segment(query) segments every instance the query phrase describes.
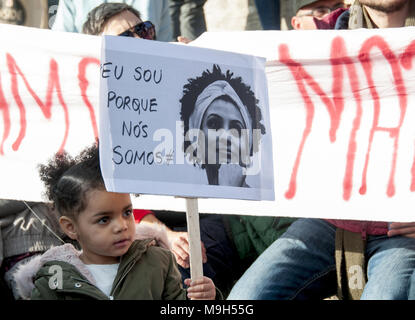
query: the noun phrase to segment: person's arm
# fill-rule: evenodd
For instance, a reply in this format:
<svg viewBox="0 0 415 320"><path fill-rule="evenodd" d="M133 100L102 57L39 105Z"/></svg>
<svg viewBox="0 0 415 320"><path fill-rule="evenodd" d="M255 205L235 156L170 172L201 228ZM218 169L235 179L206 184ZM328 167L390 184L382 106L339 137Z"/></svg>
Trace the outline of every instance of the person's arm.
<svg viewBox="0 0 415 320"><path fill-rule="evenodd" d="M51 29L54 31L77 32L75 25L75 17L76 11L72 0L60 0L54 23Z"/></svg>
<svg viewBox="0 0 415 320"><path fill-rule="evenodd" d="M141 219L140 223L160 224L166 227L167 235L169 241L171 245L171 250L175 257L178 264L184 268L190 268L190 261L189 257L190 253L188 236L188 232L180 232L174 231L169 228L162 222L153 214L147 214ZM203 242L201 242L202 256L202 262L206 262L207 260L206 250L204 246Z"/></svg>
<svg viewBox="0 0 415 320"><path fill-rule="evenodd" d="M401 223L396 222L390 224L390 230L388 231L388 235L389 237L398 236L403 236L413 238L415 238L415 222Z"/></svg>

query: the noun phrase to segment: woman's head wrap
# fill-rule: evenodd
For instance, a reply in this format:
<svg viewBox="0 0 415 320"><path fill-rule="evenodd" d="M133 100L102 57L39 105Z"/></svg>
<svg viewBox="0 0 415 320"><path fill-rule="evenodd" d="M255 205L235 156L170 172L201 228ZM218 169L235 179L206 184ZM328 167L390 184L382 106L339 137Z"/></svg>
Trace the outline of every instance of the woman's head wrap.
<svg viewBox="0 0 415 320"><path fill-rule="evenodd" d="M250 116L246 107L230 84L226 81L222 80L219 80L206 87L198 97L196 101L195 106L193 113L189 116L189 129L201 129L202 120L205 113L207 109L214 100L222 96L229 96L234 102L236 106L239 110L242 116L245 125L248 130L252 131L252 121Z"/></svg>

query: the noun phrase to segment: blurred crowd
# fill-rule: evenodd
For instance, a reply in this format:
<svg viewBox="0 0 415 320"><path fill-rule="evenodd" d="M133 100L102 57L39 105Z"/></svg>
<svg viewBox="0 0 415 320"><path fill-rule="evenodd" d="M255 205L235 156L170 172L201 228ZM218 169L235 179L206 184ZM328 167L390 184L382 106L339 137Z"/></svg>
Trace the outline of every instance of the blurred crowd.
<svg viewBox="0 0 415 320"><path fill-rule="evenodd" d="M52 28L54 24L58 11L59 0L0 0L0 23L6 23L44 28ZM163 17L164 21L171 18L171 29L174 40L181 35L189 39L193 39L199 35L202 31L206 31L206 24L203 7L208 2L213 2L208 0L196 1L170 0L163 1L153 0L160 6L165 7L169 6L169 17ZM255 26L261 27L265 30L280 29L281 24L279 20L286 14L288 19L294 9L292 1L281 1L282 13L279 0L252 0L240 1L238 0L229 5L229 13L232 14L232 9L236 7L247 10L249 7L250 15L254 12ZM70 1L62 1L62 6L70 6ZM226 2L221 1L221 9L226 7ZM143 14L146 10L140 7ZM131 4L132 0L125 3Z"/></svg>

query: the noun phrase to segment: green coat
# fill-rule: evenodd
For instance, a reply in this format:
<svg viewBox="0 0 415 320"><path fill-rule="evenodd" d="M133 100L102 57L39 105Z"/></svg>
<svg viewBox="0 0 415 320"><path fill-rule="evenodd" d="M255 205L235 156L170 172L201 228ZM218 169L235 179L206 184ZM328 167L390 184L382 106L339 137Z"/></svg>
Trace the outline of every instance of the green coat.
<svg viewBox="0 0 415 320"><path fill-rule="evenodd" d="M117 274L114 281L110 296L114 299L163 300L185 300L187 295L181 284L181 277L173 254L164 248L149 245L150 240L135 240L128 251L121 259ZM79 258L69 255L71 262L76 261L75 265L61 258L40 263L41 267L36 273L33 283L34 287L31 294L31 299L64 300L95 299L106 300L110 299L104 293L93 284L93 280ZM62 280L60 285L57 275L58 267L62 268ZM64 244L65 250L71 249ZM50 283L56 288L50 288Z"/></svg>
<svg viewBox="0 0 415 320"><path fill-rule="evenodd" d="M269 246L284 233L287 229L296 219L294 218L260 216L237 215L228 215L224 217L226 226L231 238L235 245L237 251L241 260L246 262L248 265L251 263Z"/></svg>

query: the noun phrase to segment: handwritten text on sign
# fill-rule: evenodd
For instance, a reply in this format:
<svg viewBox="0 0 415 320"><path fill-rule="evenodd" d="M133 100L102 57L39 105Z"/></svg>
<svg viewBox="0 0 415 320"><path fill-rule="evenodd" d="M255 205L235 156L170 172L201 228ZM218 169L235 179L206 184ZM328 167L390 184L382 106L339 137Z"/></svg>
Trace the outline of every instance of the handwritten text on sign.
<svg viewBox="0 0 415 320"><path fill-rule="evenodd" d="M276 201L272 202L260 202L202 199L199 203L199 211L204 212L234 213L243 214L345 218L365 220L390 220L413 221L412 206L415 188L415 122L414 98L415 80L412 63L415 49L413 28L384 30L257 32L205 33L194 45L266 57L274 158ZM55 34L50 31L29 29L2 25L0 31L5 40L0 53L0 139L1 143L0 166L0 197L40 200L42 188L37 176L36 165L60 149L79 150L92 141L96 135L97 105L99 70L97 58L99 54L99 37L91 47L91 36ZM144 196L137 199L137 208L184 210L182 201L170 198ZM25 181L25 183L13 183L9 181ZM132 133L137 124L132 122Z"/></svg>

